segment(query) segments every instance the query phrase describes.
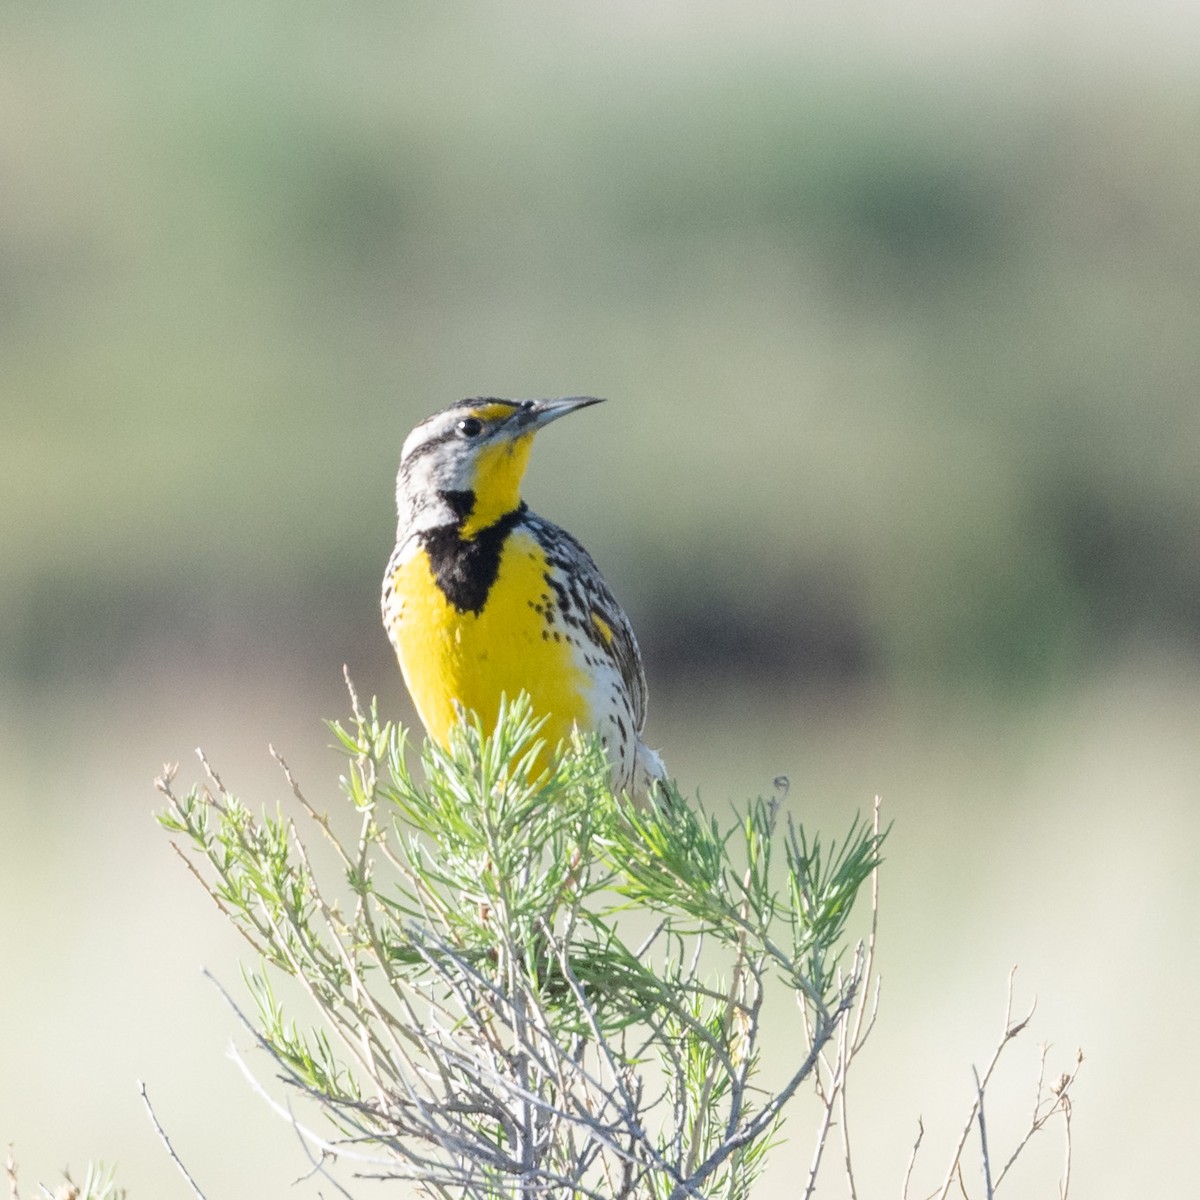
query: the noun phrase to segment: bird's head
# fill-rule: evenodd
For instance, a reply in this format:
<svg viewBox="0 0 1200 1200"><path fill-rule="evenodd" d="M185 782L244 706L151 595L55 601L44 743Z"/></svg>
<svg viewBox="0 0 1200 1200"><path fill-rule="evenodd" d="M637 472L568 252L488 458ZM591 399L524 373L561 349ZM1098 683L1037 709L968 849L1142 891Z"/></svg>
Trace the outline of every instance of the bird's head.
<svg viewBox="0 0 1200 1200"><path fill-rule="evenodd" d="M520 487L535 433L547 424L577 409L601 402L592 396L542 400L467 399L454 404L419 423L404 442L397 482L397 502L401 538L428 529L455 524L464 538L471 538L520 505Z"/></svg>

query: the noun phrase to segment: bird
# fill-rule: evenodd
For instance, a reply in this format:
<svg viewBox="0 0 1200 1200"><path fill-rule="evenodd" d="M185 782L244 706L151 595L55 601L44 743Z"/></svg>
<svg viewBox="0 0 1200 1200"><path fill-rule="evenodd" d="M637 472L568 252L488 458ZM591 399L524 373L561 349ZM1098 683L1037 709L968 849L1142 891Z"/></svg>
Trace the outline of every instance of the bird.
<svg viewBox="0 0 1200 1200"><path fill-rule="evenodd" d="M473 398L455 402L418 423L403 443L396 484L397 534L382 586L383 621L420 720L433 741L445 747L462 711L475 713L489 731L496 725L502 695L511 700L523 691L529 694L534 715L545 719L540 734L550 748L569 737L574 728L599 734L609 760L613 790L644 800L667 775L661 756L642 741L647 709L647 685L641 654L630 621L584 546L566 530L529 510L520 493L534 438L549 423L603 401L595 396L536 400Z"/></svg>

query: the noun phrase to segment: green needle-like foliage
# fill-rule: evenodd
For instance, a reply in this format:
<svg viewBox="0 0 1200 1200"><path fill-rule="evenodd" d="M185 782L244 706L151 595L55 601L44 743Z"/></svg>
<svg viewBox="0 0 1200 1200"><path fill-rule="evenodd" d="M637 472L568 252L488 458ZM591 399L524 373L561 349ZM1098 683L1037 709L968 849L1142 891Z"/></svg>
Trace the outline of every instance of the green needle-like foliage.
<svg viewBox="0 0 1200 1200"><path fill-rule="evenodd" d="M329 815L313 806L288 774L295 799L332 848L337 865L318 869L318 851L283 811L253 815L209 769L207 784L181 797L160 780L168 804L160 819L215 900L257 952L246 979L258 1010L258 1035L286 1080L321 1106L335 1131L316 1147L370 1177L418 1179L429 1194L450 1197L745 1197L778 1133L784 1108L862 999L868 965L861 951L844 964L846 922L856 897L879 863L880 830L855 820L842 842L826 845L789 821L780 830L776 803L757 799L727 827L670 787L642 806L611 792L603 748L583 736L547 755L525 697L504 706L494 733L464 717L446 749L426 744L414 772L405 732L357 709L352 724L331 726L349 764L342 781L347 811ZM763 1006L770 987L790 992L798 1008L795 1058L781 1086L759 1082ZM299 986L310 1007L302 1023L276 992L281 977ZM350 817L358 828L349 838L339 831Z"/></svg>

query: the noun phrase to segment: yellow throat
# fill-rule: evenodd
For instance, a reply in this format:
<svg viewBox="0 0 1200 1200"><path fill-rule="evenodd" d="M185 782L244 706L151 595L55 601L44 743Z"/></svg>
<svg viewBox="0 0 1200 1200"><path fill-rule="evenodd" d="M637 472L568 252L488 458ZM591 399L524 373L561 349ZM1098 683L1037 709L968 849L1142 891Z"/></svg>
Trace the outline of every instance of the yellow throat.
<svg viewBox="0 0 1200 1200"><path fill-rule="evenodd" d="M533 441L533 430L514 439L482 448L477 458L473 483L474 505L461 527L461 536L465 539L472 539L480 532L520 506L520 488L528 463Z"/></svg>

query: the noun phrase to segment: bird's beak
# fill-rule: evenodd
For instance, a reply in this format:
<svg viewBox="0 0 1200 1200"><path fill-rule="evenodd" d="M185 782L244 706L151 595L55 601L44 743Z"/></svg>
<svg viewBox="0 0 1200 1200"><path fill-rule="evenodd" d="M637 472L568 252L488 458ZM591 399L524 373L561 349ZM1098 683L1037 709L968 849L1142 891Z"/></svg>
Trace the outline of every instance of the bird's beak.
<svg viewBox="0 0 1200 1200"><path fill-rule="evenodd" d="M603 402L602 398L582 396L543 400L523 401L515 416L515 421L518 428L523 430L531 427L536 430L563 416L578 409Z"/></svg>

